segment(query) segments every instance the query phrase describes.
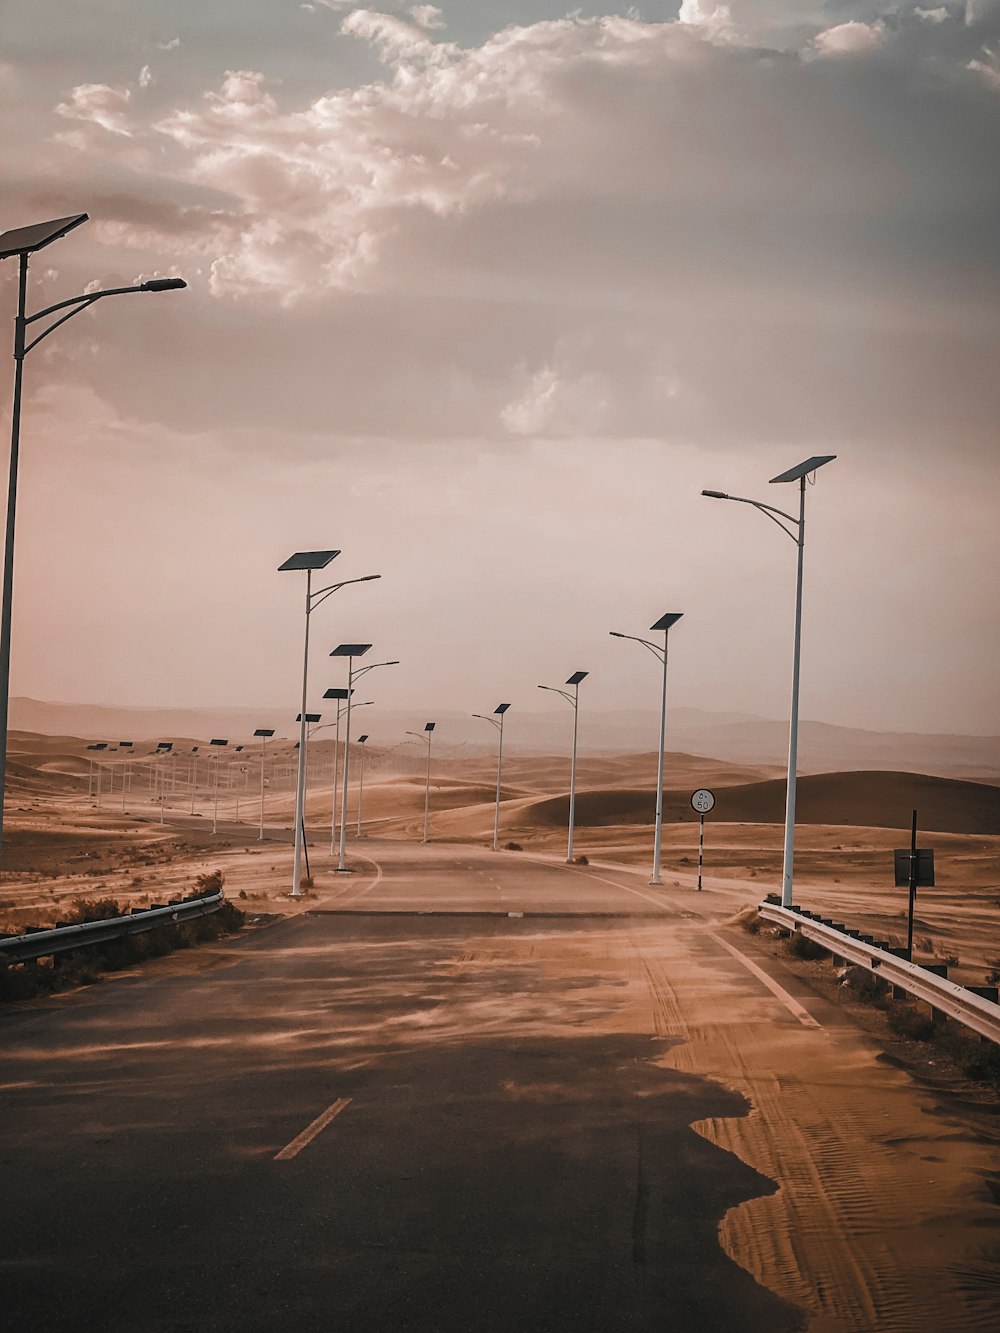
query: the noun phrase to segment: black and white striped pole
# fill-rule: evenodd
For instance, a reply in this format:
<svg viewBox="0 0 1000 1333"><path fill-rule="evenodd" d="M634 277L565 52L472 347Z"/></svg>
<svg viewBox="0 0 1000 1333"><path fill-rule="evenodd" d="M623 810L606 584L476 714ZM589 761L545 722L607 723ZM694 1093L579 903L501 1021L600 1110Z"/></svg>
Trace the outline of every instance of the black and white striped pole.
<svg viewBox="0 0 1000 1333"><path fill-rule="evenodd" d="M702 891L702 880L705 814L712 810L715 804L715 795L708 789L699 789L692 794L691 801L692 808L700 815L697 884L697 890Z"/></svg>

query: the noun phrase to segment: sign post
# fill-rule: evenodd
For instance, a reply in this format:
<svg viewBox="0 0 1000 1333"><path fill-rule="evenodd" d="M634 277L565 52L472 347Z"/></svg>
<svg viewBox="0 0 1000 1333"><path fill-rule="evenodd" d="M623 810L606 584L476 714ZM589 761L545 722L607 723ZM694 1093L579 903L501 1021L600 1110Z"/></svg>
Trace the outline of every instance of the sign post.
<svg viewBox="0 0 1000 1333"><path fill-rule="evenodd" d="M932 849L918 849L916 844L917 828L917 810L912 810L910 849L894 849L894 870L896 887L907 885L909 893L906 959L912 962L913 927L916 893L917 887L933 887L935 883L934 872L934 854Z"/></svg>
<svg viewBox="0 0 1000 1333"><path fill-rule="evenodd" d="M702 890L703 849L704 843L704 826L705 814L713 809L715 804L715 798L714 793L707 789L699 789L692 794L691 804L700 817L697 886L698 891Z"/></svg>

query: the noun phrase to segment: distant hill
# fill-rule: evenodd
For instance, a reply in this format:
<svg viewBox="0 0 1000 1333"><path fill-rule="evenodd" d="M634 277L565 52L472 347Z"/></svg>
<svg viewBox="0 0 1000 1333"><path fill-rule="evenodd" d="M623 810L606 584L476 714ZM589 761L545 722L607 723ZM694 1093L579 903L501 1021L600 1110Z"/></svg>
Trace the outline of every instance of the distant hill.
<svg viewBox="0 0 1000 1333"><path fill-rule="evenodd" d="M800 726L799 753L800 773L875 770L931 774L987 782L1000 782L1000 737L883 732L841 727L821 722L803 721ZM295 708L217 709L124 708L46 702L15 696L10 703L10 727L57 736L73 735L112 741L124 738L138 741L219 736L246 742L257 727L275 727L278 737L296 735ZM668 716L668 749L742 765L783 766L787 755L787 722L734 713L713 713L701 709L677 707ZM585 755L633 754L650 751L656 744L658 721L656 713L634 709L591 714L580 708L580 754ZM506 716L505 747L511 753L565 755L572 741L567 709L549 712L512 711ZM464 713L436 711L435 745L443 752L466 746L471 754L493 748L486 725ZM394 745L402 741L407 730L423 730L425 713L373 708L364 723L378 745Z"/></svg>

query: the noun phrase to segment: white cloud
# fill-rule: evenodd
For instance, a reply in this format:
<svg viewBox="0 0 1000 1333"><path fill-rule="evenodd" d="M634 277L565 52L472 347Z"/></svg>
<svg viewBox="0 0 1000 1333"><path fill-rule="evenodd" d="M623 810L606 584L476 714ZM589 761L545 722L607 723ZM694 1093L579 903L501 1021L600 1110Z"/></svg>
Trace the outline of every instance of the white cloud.
<svg viewBox="0 0 1000 1333"><path fill-rule="evenodd" d="M155 80L148 63L142 67L138 75L138 86L143 89L150 87Z"/></svg>
<svg viewBox="0 0 1000 1333"><path fill-rule="evenodd" d="M67 100L57 105L55 109L57 114L68 119L94 124L110 133L131 138L132 133L126 114L131 92L126 88L114 88L104 84L82 84L72 89Z"/></svg>
<svg viewBox="0 0 1000 1333"><path fill-rule="evenodd" d="M714 4L704 0L682 0L678 16L679 23L698 29L713 37L727 37L733 33L732 11L729 4Z"/></svg>
<svg viewBox="0 0 1000 1333"><path fill-rule="evenodd" d="M419 4L411 7L408 12L415 23L420 27L428 31L443 29L446 25L440 8L429 4Z"/></svg>
<svg viewBox="0 0 1000 1333"><path fill-rule="evenodd" d="M885 42L886 34L881 25L851 21L828 29L818 34L814 40L815 49L821 56L832 57L860 55L877 49Z"/></svg>
<svg viewBox="0 0 1000 1333"><path fill-rule="evenodd" d="M156 43L160 50L167 51L178 49L181 45L181 41L179 37L175 37L163 43Z"/></svg>
<svg viewBox="0 0 1000 1333"><path fill-rule="evenodd" d="M913 12L922 21L934 24L940 24L947 21L950 17L950 12L945 6L932 9L915 8Z"/></svg>
<svg viewBox="0 0 1000 1333"><path fill-rule="evenodd" d="M995 50L984 46L983 53L985 60L975 59L968 62L967 68L979 76L992 89L1000 92L1000 54Z"/></svg>

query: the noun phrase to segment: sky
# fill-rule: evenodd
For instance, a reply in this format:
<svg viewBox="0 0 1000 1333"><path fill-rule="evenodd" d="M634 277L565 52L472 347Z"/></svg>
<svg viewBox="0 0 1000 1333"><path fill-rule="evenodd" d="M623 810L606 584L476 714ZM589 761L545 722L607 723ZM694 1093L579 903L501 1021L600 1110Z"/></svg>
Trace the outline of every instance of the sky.
<svg viewBox="0 0 1000 1333"><path fill-rule="evenodd" d="M11 692L39 699L137 706L298 706L305 578L276 568L293 550L340 549L329 578L383 577L333 594L312 616L311 704L344 673L326 654L341 641L372 642L370 660L401 659L371 679L367 695L390 709L547 709L535 686L589 670L583 696L593 710L659 706L656 661L608 631L642 635L666 611L684 612L671 636L670 699L677 704L783 718L788 710L796 554L792 540L751 507L702 498L707 487L795 509L796 491L768 480L810 455L837 455L807 490L801 712L805 718L878 729L999 734L1000 264L1000 0L887 5L868 0L654 0L628 7L535 0L358 6L333 0L1 0L0 131L5 146L0 230L86 210L91 220L32 260L32 310L87 290L179 274L189 290L107 299L59 330L27 358L19 490ZM12 327L16 270L0 262L0 322ZM0 390L10 402L10 360Z"/></svg>

